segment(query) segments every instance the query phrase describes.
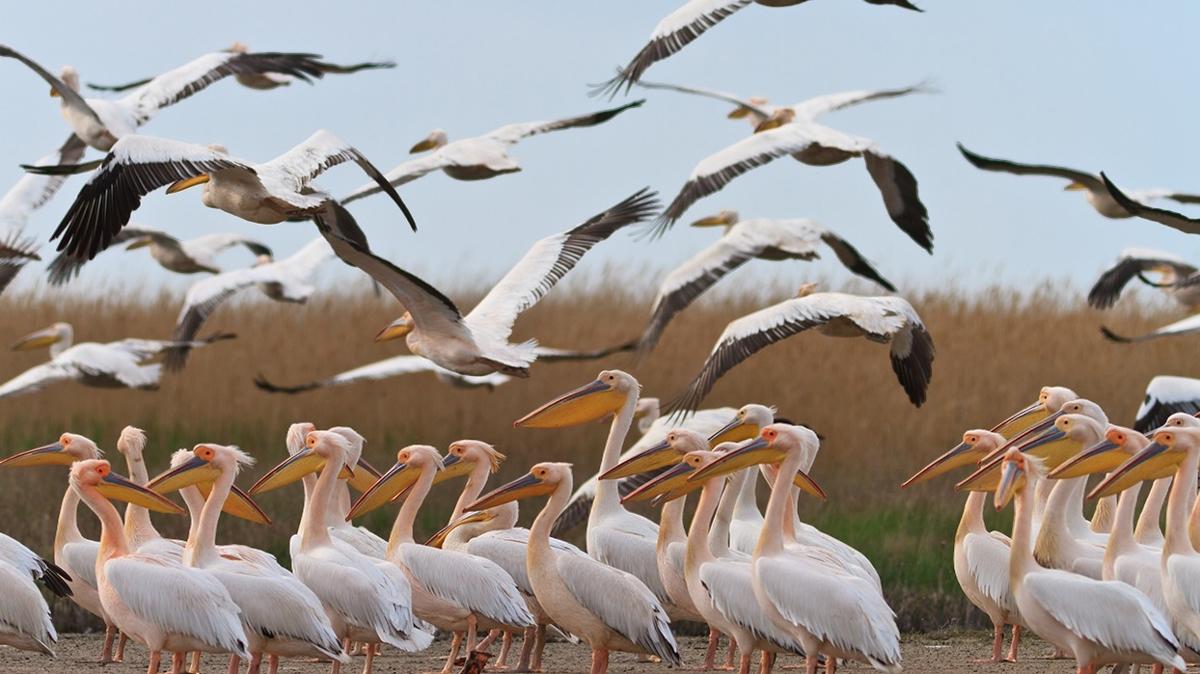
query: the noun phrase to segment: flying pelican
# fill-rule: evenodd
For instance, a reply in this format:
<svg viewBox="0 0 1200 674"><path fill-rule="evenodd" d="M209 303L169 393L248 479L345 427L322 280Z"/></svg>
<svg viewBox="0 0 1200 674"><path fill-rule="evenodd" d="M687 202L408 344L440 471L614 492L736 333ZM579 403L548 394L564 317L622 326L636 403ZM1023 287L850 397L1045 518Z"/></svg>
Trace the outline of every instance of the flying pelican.
<svg viewBox="0 0 1200 674"><path fill-rule="evenodd" d="M1144 334L1133 336L1126 336L1119 334L1104 326L1101 326L1101 331L1105 338L1113 342L1127 344L1138 343L1168 337L1189 335L1200 332L1200 314L1195 314L1188 317L1161 327Z"/></svg>
<svg viewBox="0 0 1200 674"><path fill-rule="evenodd" d="M76 136L95 149L108 152L120 138L133 134L161 110L190 96L229 75L272 73L289 75L306 81L323 76L316 55L297 53L246 53L218 52L206 54L178 68L159 75L129 95L116 100L86 99L79 94L79 75L73 67L65 66L57 78L33 60L5 45L0 45L0 56L19 60L51 86L51 96L61 98L62 113Z"/></svg>
<svg viewBox="0 0 1200 674"><path fill-rule="evenodd" d="M183 514L183 508L113 472L105 460L86 460L74 464L71 469L71 486L101 521L100 546L96 563L96 572L101 600L106 611L121 630L144 644L150 652L148 674L158 672L162 650L174 652L173 671L179 671L185 652L233 653L247 658L246 637L240 621L240 611L223 586L209 573L169 560L132 551L120 531L122 526L119 514L109 499L117 498L163 512Z"/></svg>
<svg viewBox="0 0 1200 674"><path fill-rule="evenodd" d="M959 142L956 146L969 163L982 170L1004 172L1019 175L1036 175L1056 177L1070 181L1064 189L1068 191L1083 191L1086 199L1096 212L1108 218L1119 219L1139 214L1106 189L1103 174L1098 175L1067 168L1045 165L1033 165L986 157L968 150ZM1142 207L1155 200L1168 199L1187 204L1200 202L1200 195L1180 193L1164 189L1148 189L1130 193L1129 200Z"/></svg>
<svg viewBox="0 0 1200 674"><path fill-rule="evenodd" d="M500 127L480 136L449 142L447 133L439 128L411 148L410 153L433 151L429 154L403 163L387 172L386 179L391 185L396 187L438 170L457 180L482 180L521 170L519 162L508 155L508 151L520 141L531 136L565 129L595 126L611 119L628 109L641 106L644 102L640 100L622 106L583 115L546 122L513 123ZM382 191L380 185L369 183L358 188L339 201L346 204Z"/></svg>
<svg viewBox="0 0 1200 674"><path fill-rule="evenodd" d="M653 236L661 236L698 200L721 190L736 177L779 158L789 155L801 162L813 166L827 166L844 162L854 157L863 157L868 172L879 190L890 218L897 226L926 251L932 253L933 237L929 227L927 210L920 199L916 179L904 164L884 152L871 140L846 134L817 122L819 115L862 101L926 90L923 85L881 92L849 92L811 99L792 106L777 106L767 109L746 100L693 88L670 85L656 85L684 92L712 96L737 103L765 120L756 126L754 134L707 157L699 162L678 194L658 218L650 231Z"/></svg>
<svg viewBox="0 0 1200 674"><path fill-rule="evenodd" d="M363 554L332 537L326 522L326 514L334 504L337 483L352 449L351 441L339 432L314 430L305 435L304 448L292 455L263 476L250 490L251 495L296 481L316 471L320 473L307 498L300 528L300 539L292 558L293 573L319 597L332 617L335 630L343 640L343 648L351 640L367 644L387 643L404 651L422 650L431 644L433 636L413 624L411 587L405 575L396 565ZM375 650L367 646L364 674L370 674ZM333 674L340 672L340 663L334 661Z"/></svg>
<svg viewBox="0 0 1200 674"><path fill-rule="evenodd" d="M4 610L0 612L0 644L53 656L53 647L58 637L52 622L48 605L34 583L39 583L58 596L67 597L71 596L70 575L53 563L43 559L19 541L0 533L0 574L6 590Z"/></svg>
<svg viewBox="0 0 1200 674"><path fill-rule="evenodd" d="M44 206L59 191L67 176L45 176L26 173L0 199L0 293L4 290L27 262L40 259L36 251L37 245L35 240L25 236L25 228L32 212ZM37 165L52 165L77 162L82 156L87 146L73 134L59 149L37 160Z"/></svg>
<svg viewBox="0 0 1200 674"><path fill-rule="evenodd" d="M993 624L993 638L991 662L1016 662L1020 640L1021 622L1018 609L1012 595L1008 569L1012 541L1001 533L988 530L983 518L984 507L989 491L969 491L956 533L953 558L955 575L964 594L971 603L986 614ZM903 483L902 488L918 484L961 467L974 464L1006 442L1001 434L981 429L965 431L960 443L927 465ZM1001 659L1004 625L1012 625L1012 639L1007 657Z"/></svg>
<svg viewBox="0 0 1200 674"><path fill-rule="evenodd" d="M242 558L226 556L215 543L219 518L241 467L253 465L253 458L235 447L205 443L197 445L178 465L153 480L147 487L161 494L205 483L210 489L198 521L193 522L183 559L185 565L206 570L218 579L241 610L251 656L248 674L257 674L262 657L265 653L271 657L271 670L276 669L278 656L328 658L346 664L348 660L318 597L293 575L277 565L263 566ZM232 672L238 666L236 653L228 666Z"/></svg>
<svg viewBox="0 0 1200 674"><path fill-rule="evenodd" d="M491 629L505 626L519 628L533 627L535 622L511 576L491 560L468 554L417 544L413 537L413 525L418 511L443 468L442 460L436 449L426 445L411 445L398 451L396 464L371 488L363 494L347 516L353 518L365 511L372 499L384 497L388 500L408 490L388 540L388 556L408 577L413 590L413 612L440 629L466 634L466 652L475 651L477 627ZM454 665L461 641L456 637L442 671L448 674Z"/></svg>
<svg viewBox="0 0 1200 674"><path fill-rule="evenodd" d="M1152 378L1147 386L1145 395L1135 417L1134 430L1144 433L1162 426L1172 414L1180 412L1191 415L1200 412L1200 379L1165 375L1160 375Z"/></svg>
<svg viewBox="0 0 1200 674"><path fill-rule="evenodd" d="M1193 278L1198 268L1169 253L1139 248L1128 248L1121 252L1117 262L1103 273L1088 293L1088 303L1096 309L1107 309L1115 304L1125 286L1135 278L1152 287L1161 289L1185 308L1200 308L1200 277ZM1158 278L1153 280L1146 277L1147 272L1157 274Z"/></svg>
<svg viewBox="0 0 1200 674"><path fill-rule="evenodd" d="M815 292L816 284L805 284L796 297L747 315L728 324L714 346L704 365L687 390L671 403L670 408L674 411L695 409L722 376L758 351L774 343L813 328L828 336L847 337L864 337L872 341L890 344L890 356L893 370L913 405L919 407L925 402L927 388L932 376L932 365L935 354L933 342L918 314L907 301L899 297L870 297L836 293Z"/></svg>
<svg viewBox="0 0 1200 674"><path fill-rule="evenodd" d="M536 341L513 344L508 341L515 321L520 314L534 305L594 246L622 228L647 218L659 206L653 193L644 189L570 230L540 239L526 254L465 317L452 301L426 282L346 239L331 237L329 241L342 259L364 271L395 296L408 311L377 334L376 341L383 341L404 337L409 350L449 370L465 375L484 376L495 372L524 377L533 361L537 359Z"/></svg>
<svg viewBox="0 0 1200 674"><path fill-rule="evenodd" d="M995 508L1000 509L1016 498L1009 574L1014 597L1024 623L1042 638L1074 657L1078 673L1094 672L1097 665L1112 663L1160 664L1184 671L1187 665L1178 654L1180 646L1167 619L1142 592L1122 582L1097 580L1059 569L1048 569L1041 566L1034 556L1032 541L1033 497L1038 482L1045 479L1046 469L1038 458L1013 448L1003 455L1002 476L994 496Z"/></svg>
<svg viewBox="0 0 1200 674"><path fill-rule="evenodd" d="M694 472L687 478L691 483L708 481L753 465L770 463L779 465L766 511L764 525L751 562L753 593L770 620L796 636L803 645L809 674L816 672L818 655L862 661L881 671L900 672L900 637L893 613L883 597L868 580L846 573L818 550L801 551L785 546L782 532L791 502L792 487L799 477L809 493L824 494L800 468L819 446L817 435L805 427L775 423L764 428L757 439L750 441Z"/></svg>
<svg viewBox="0 0 1200 674"><path fill-rule="evenodd" d="M235 75L236 82L248 88L258 90L267 90L289 85L298 80L307 80L285 73L268 71L266 72L240 72ZM324 74L350 74L365 70L395 68L397 64L393 61L371 62L364 62L343 65L310 59L309 65L314 66ZM146 78L141 80L118 85L104 85L87 83L88 88L98 91L121 92L141 87L151 82L155 78ZM247 45L239 41L234 43L224 51L228 53L239 54L250 53Z"/></svg>
<svg viewBox="0 0 1200 674"><path fill-rule="evenodd" d="M276 261L267 253L259 256L257 263L252 267L224 272L201 280L189 287L175 324L173 339L178 342L189 342L194 340L204 323L225 301L248 287L255 286L268 298L277 302L303 304L318 290L313 280L321 266L334 258L334 253L324 238L318 236L289 257ZM183 369L189 349L181 348L170 351L165 362L169 370Z"/></svg>
<svg viewBox="0 0 1200 674"><path fill-rule="evenodd" d="M186 343L131 338L107 343L88 342L73 344L74 331L70 323L60 322L23 337L13 348L22 351L48 346L51 358L49 362L31 368L0 385L0 398L32 393L56 382L73 380L87 386L105 388L131 388L143 390L157 390L162 369L162 364L142 364L146 360L182 347L197 348L219 341L234 338L232 334L223 333Z"/></svg>
<svg viewBox="0 0 1200 674"><path fill-rule="evenodd" d="M677 53L708 30L737 11L754 3L767 7L783 7L801 4L807 0L687 0L685 4L666 16L656 25L647 42L624 68L620 68L615 77L597 87L596 92L615 96L623 87L627 93L650 66ZM916 11L923 11L907 0L864 0L873 5L892 5Z"/></svg>
<svg viewBox="0 0 1200 674"><path fill-rule="evenodd" d="M498 488L468 506L467 510L482 510L523 498L551 495L531 527L527 552L527 568L532 586L539 603L557 625L586 642L592 651L591 674L606 674L610 650L656 655L669 665L678 666L681 660L666 612L653 593L635 576L586 556L556 553L550 544L550 528L565 506L572 491L572 473L568 463L538 463L524 476Z"/></svg>
<svg viewBox="0 0 1200 674"><path fill-rule="evenodd" d="M118 662L123 661L123 649L118 649L115 659L112 650L117 631L115 625L102 606L99 595L95 568L99 542L83 537L78 525L79 495L68 486L63 494L54 541L54 564L65 572L72 601L81 608L105 622L106 631L99 663ZM56 442L19 453L0 460L0 467L16 468L49 465L71 465L75 462L99 458L103 453L92 440L77 434L63 433Z"/></svg>
<svg viewBox="0 0 1200 674"><path fill-rule="evenodd" d="M248 237L230 233L210 234L182 241L162 230L136 224L125 227L114 236L109 245L128 243L126 250L131 250L148 247L152 258L163 268L179 274L209 273L220 274L221 270L214 259L222 252L235 246L243 246L257 256L272 256L270 247ZM78 275L87 260L60 253L48 266L48 279L53 286L67 283Z"/></svg>
<svg viewBox="0 0 1200 674"><path fill-rule="evenodd" d="M1189 234L1195 234L1200 233L1200 219L1193 219L1171 210L1154 207L1141 203L1137 197L1137 193L1127 194L1121 190L1109 179L1105 173L1101 172L1100 176L1103 182L1103 186L1111 197L1123 209L1134 216L1156 222ZM1175 199L1183 203L1200 203L1200 197L1190 197L1186 200Z"/></svg>
<svg viewBox="0 0 1200 674"><path fill-rule="evenodd" d="M318 389L350 385L365 381L376 381L413 374L432 373L441 383L452 386L467 388L486 388L491 390L512 380L510 376L498 373L481 376L462 375L441 367L424 357L411 355L400 355L365 365L322 379L295 385L287 386L274 384L260 374L255 381L255 385L260 389L268 392L294 394Z"/></svg>
<svg viewBox="0 0 1200 674"><path fill-rule="evenodd" d="M828 246L846 268L857 275L871 280L889 291L895 291L894 286L880 275L853 245L833 232L808 219L760 219L740 220L736 211L724 210L719 213L691 223L696 227L725 226L724 236L669 273L659 287L649 321L638 341L638 349L644 351L654 348L671 319L724 277L751 259L778 260L817 260L822 243Z"/></svg>

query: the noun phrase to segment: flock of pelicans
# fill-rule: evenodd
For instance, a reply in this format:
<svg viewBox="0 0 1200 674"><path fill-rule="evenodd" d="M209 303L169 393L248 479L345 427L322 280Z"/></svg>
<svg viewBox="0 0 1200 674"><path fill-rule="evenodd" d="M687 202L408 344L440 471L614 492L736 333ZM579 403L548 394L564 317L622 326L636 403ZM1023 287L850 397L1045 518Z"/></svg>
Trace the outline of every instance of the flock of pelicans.
<svg viewBox="0 0 1200 674"><path fill-rule="evenodd" d="M516 671L539 670L548 631L591 648L593 674L606 671L610 650L681 665L671 622L692 620L710 627L704 669L714 668L720 637L730 641L727 665L747 674L755 651L766 673L780 654L802 656L809 673L857 660L883 672L900 670L900 635L873 566L860 552L798 519L797 499L826 496L809 474L820 448L819 436L763 407L698 409L719 378L759 350L807 330L889 344L891 368L911 403L924 404L936 350L916 309L901 297L820 292L807 283L796 296L730 322L692 383L661 410L630 374L612 369L515 422L519 428L559 428L612 418L598 473L575 489L569 463L538 463L522 478L483 493L504 456L483 441L458 440L443 453L427 445L407 445L382 475L362 459L365 439L351 428L293 424L286 434L289 456L244 492L234 480L254 460L236 447L206 442L174 453L170 469L151 479L143 455L147 436L128 426L117 441L130 476L115 474L95 441L77 434L1 460L0 467L70 466L51 562L0 534L0 574L8 591L0 605L0 643L50 654L57 637L36 581L100 618L108 626L101 661L121 660L127 637L147 647L150 673L169 655L173 672L198 670L202 653L218 653L274 672L281 657L329 660L335 673L358 651L369 673L381 643L407 653L429 648L437 630L454 635L443 671L450 671L463 648L472 659L499 638L501 667L516 633L524 636ZM723 235L664 278L641 334L624 343L585 352L511 340L514 323L599 243L634 224L649 238L661 237L700 200L754 169L786 156L816 168L861 158L893 223L930 253L934 238L913 172L873 141L826 126L821 118L853 105L929 92L927 85L829 94L791 105L641 79L645 71L745 6L791 6L804 0L690 0L659 23L646 46L600 91L665 90L733 105L729 118L749 121L753 133L701 160L666 207L644 188L564 231L544 237L468 312L432 285L377 254L345 205L384 192L414 232L418 224L396 188L436 171L465 182L521 171L512 148L531 136L599 125L644 105L642 100L555 121L509 124L478 136L453 140L439 128L411 148L416 157L385 173L330 131L320 130L274 159L252 162L225 149L141 134L154 115L229 76L253 91L395 66L391 63L334 64L308 53L255 52L240 43L138 83L91 88L122 93L119 98L83 97L79 73L67 66L56 76L22 53L0 44L0 57L19 62L48 83L72 132L60 147L32 165L0 202L0 291L39 254L26 222L76 173L90 174L53 233L59 251L46 270L51 285L68 284L109 247L145 248L166 271L209 275L189 287L170 339L75 343L73 326L62 321L20 339L17 350L49 348L50 360L0 384L0 399L68 380L91 386L155 389L164 371L183 368L189 351L235 337L199 332L226 299L253 287L273 301L302 303L319 291L314 275L334 257L362 271L404 307L376 340L404 339L410 353L295 386L257 379L262 390L289 393L426 371L453 385L494 387L529 374L534 361L579 360L654 348L673 318L732 271L753 260L813 260L828 249L846 269L891 293L896 289L852 243L810 219L748 219L729 209L694 221L693 226L723 228ZM1036 403L989 430L969 430L958 445L909 479L905 487L970 464L977 469L957 486L969 492L955 543L954 569L965 593L996 625L992 659L1001 660L1004 626L1014 628L1008 659L1016 659L1021 629L1032 629L1087 673L1107 664L1182 669L1200 656L1200 506L1195 506L1200 450L1200 380L1159 376L1150 383L1135 429L1111 425L1101 407L1062 387L1046 387ZM312 221L313 241L282 259L255 237L219 232L183 242L162 229L130 222L142 199L163 187L169 195L199 185L203 204L259 225ZM984 157L959 145L965 159L982 170L1063 178L1106 218L1140 217L1199 234L1200 221L1149 204L1158 198L1200 204L1200 196L1164 190L1122 191L1104 175ZM304 484L305 510L290 547L290 571L261 549L215 543L221 512L257 523L271 522L252 496L297 482ZM1110 308L1133 279L1170 293L1187 308L1200 307L1200 270L1171 254L1129 249L1097 282L1087 298L1096 308ZM460 476L467 480L445 527L426 543L413 538L417 513L434 485ZM371 181L338 200L312 183L324 170L355 163ZM350 522L393 501L403 502L387 541ZM187 541L160 537L149 512L191 515ZM997 509L1015 503L1012 537L985 529L982 510L990 497ZM1195 315L1141 337L1105 336L1123 342L1200 331ZM549 497L529 529L517 527L518 500ZM77 526L80 501L100 519L100 540L87 540ZM255 255L253 266L225 270L217 257L238 247ZM587 520L587 552L553 537ZM658 524L625 509L638 500L662 506ZM760 473L772 488L764 513L755 498ZM1153 482L1140 516L1136 510L1142 481ZM1100 499L1091 522L1082 515L1085 498ZM685 503L699 492L691 525L685 526ZM635 420L643 436L621 452ZM921 11L906 0L865 1ZM1089 475L1105 474L1089 493ZM85 162L88 147L105 155ZM187 510L167 496L178 491Z"/></svg>

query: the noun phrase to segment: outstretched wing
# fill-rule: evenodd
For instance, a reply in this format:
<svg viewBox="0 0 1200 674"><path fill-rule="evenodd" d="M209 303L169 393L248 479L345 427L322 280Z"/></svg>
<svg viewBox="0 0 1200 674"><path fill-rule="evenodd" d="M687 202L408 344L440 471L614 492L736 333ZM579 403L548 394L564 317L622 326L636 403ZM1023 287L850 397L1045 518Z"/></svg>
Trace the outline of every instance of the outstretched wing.
<svg viewBox="0 0 1200 674"><path fill-rule="evenodd" d="M1200 234L1200 219L1193 219L1176 212L1143 204L1131 198L1124 193L1101 172L1104 187L1117 203L1134 216L1156 222L1189 234Z"/></svg>
<svg viewBox="0 0 1200 674"><path fill-rule="evenodd" d="M453 160L445 153L438 150L429 154L406 161L385 173L384 178L391 186L396 187L417 179L429 173L453 164ZM376 182L370 182L355 189L340 200L344 204L348 204L365 197L384 191Z"/></svg>
<svg viewBox="0 0 1200 674"><path fill-rule="evenodd" d="M257 387L267 392L292 394L327 387L348 385L365 381L377 381L412 374L431 372L451 380L454 384L469 387L491 387L497 384L500 377L507 379L506 375L469 376L456 373L441 367L424 357L412 355L400 355L346 371L324 379L292 386L281 386L272 383L260 375L254 380Z"/></svg>
<svg viewBox="0 0 1200 674"><path fill-rule="evenodd" d="M34 173L25 173L0 200L0 231L18 232L24 228L31 213L46 204L57 192L68 177L64 175L42 175ZM86 149L86 144L73 133L59 149L38 159L34 164L40 166L50 166L75 163L82 157Z"/></svg>
<svg viewBox="0 0 1200 674"><path fill-rule="evenodd" d="M47 267L48 280L51 285L62 285L76 278L89 259L76 257L64 252L57 255ZM114 234L108 245L116 245L145 237L152 237L167 241L178 241L163 231L137 226L127 226Z"/></svg>
<svg viewBox="0 0 1200 674"><path fill-rule="evenodd" d="M583 115L546 122L537 122L510 124L491 131L486 136L508 144L513 144L524 138L535 135L565 129L595 126L611 119L628 109L639 107L644 104L645 100L638 100L618 107Z"/></svg>
<svg viewBox="0 0 1200 674"><path fill-rule="evenodd" d="M49 84L55 93L62 98L66 105L81 114L91 117L95 124L103 128L104 124L97 114L80 94L44 68L39 64L21 53L5 45L0 45L0 57L12 58L24 64Z"/></svg>
<svg viewBox="0 0 1200 674"><path fill-rule="evenodd" d="M1068 168L1048 165L1025 164L1001 159L986 157L967 150L962 144L958 142L957 146L960 152L971 164L980 169L990 171L1005 172L1020 175L1038 175L1062 178L1085 185L1090 189L1102 189L1102 183L1095 175L1088 173Z"/></svg>
<svg viewBox="0 0 1200 674"><path fill-rule="evenodd" d="M771 111L752 102L729 93L689 86L668 83L652 82L642 80L635 83L642 88L675 91L681 93L705 97L723 101L738 106L738 109L743 109L753 113L758 117L765 118L771 116Z"/></svg>
<svg viewBox="0 0 1200 674"><path fill-rule="evenodd" d="M271 248L256 240L242 235L230 233L215 233L201 236L182 242L182 246L189 255L195 258L211 258L228 249L235 246L243 246L256 256L262 255L269 256L273 255Z"/></svg>
<svg viewBox="0 0 1200 674"><path fill-rule="evenodd" d="M828 113L841 110L867 102L899 97L915 93L930 93L934 91L928 82L922 82L907 87L888 89L849 91L823 95L808 99L792 107L798 117L814 119Z"/></svg>
<svg viewBox="0 0 1200 674"><path fill-rule="evenodd" d="M52 362L35 366L0 385L0 398L10 397L35 392L53 383L77 378L80 373L73 367Z"/></svg>
<svg viewBox="0 0 1200 674"><path fill-rule="evenodd" d="M1124 288L1133 278L1138 277L1147 272L1153 272L1168 268L1178 277L1185 277L1197 272L1195 267L1170 254L1138 249L1128 249L1123 251L1117 263L1104 272L1089 291L1088 302L1093 308L1104 309L1112 307L1119 298Z"/></svg>
<svg viewBox="0 0 1200 674"><path fill-rule="evenodd" d="M1108 340L1120 343L1137 343L1165 337L1192 334L1200 331L1200 314L1195 314L1152 331L1148 333L1132 337L1128 337L1117 334L1105 326L1101 326L1101 332Z"/></svg>

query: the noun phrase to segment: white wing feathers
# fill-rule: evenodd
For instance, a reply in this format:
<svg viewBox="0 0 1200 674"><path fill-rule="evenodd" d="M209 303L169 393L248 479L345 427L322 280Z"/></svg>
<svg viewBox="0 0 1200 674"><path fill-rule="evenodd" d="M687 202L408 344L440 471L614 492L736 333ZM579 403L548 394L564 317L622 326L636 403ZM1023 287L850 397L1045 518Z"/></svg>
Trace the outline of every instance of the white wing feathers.
<svg viewBox="0 0 1200 674"><path fill-rule="evenodd" d="M992 536L975 533L969 533L963 542L966 558L970 572L980 590L997 605L1014 615L1018 612L1011 590L1009 574L1009 564L1010 546Z"/></svg>
<svg viewBox="0 0 1200 674"><path fill-rule="evenodd" d="M800 655L804 654L803 646L797 639L775 625L766 615L758 604L753 590L751 569L748 563L719 560L703 564L700 570L700 579L715 607L724 617L750 631L757 638L768 642L785 651Z"/></svg>
<svg viewBox="0 0 1200 674"><path fill-rule="evenodd" d="M3 641L5 628L14 631L35 642L43 653L53 655L52 645L59 639L50 617L49 607L29 575L22 570L4 561L0 561L0 583L4 588L5 596L4 601L0 603L0 641Z"/></svg>
<svg viewBox="0 0 1200 674"><path fill-rule="evenodd" d="M608 566L628 572L646 586L659 602L666 603L669 599L659 573L656 560L656 532L638 531L625 531L606 526L588 528L588 554L596 560ZM641 517L630 512L631 517Z"/></svg>
<svg viewBox="0 0 1200 674"><path fill-rule="evenodd" d="M501 624L522 627L533 626L534 619L510 575L494 562L474 555L415 544L403 544L400 551L404 564L423 587L432 594Z"/></svg>
<svg viewBox="0 0 1200 674"><path fill-rule="evenodd" d="M242 611L242 619L247 626L265 636L292 639L308 643L333 658L341 652L340 641L330 626L320 601L310 589L288 572L281 574L269 571L263 572L248 564L222 562L206 569L218 579Z"/></svg>

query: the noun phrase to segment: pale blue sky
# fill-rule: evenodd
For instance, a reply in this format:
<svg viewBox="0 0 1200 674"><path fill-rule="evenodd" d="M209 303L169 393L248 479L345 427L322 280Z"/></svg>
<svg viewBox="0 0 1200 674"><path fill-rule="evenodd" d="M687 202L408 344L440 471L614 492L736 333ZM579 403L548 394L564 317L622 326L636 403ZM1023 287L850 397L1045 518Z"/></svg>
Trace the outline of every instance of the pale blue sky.
<svg viewBox="0 0 1200 674"><path fill-rule="evenodd" d="M688 219L729 207L757 217L813 217L852 241L904 290L947 282L972 287L999 281L1022 288L1050 276L1083 286L1126 245L1160 247L1200 260L1200 242L1145 221L1104 219L1056 180L977 172L956 153L956 139L982 154L1109 172L1121 185L1198 191L1194 30L1200 23L1200 5L1180 0L1138 4L1115 0L1007 1L919 0L923 14L847 0L813 0L796 8L745 8L645 77L794 102L831 91L900 86L932 78L942 93L872 104L825 118L829 125L876 140L915 172L935 236L935 254L930 258L891 224L860 160L821 170L782 160L740 178L719 194L695 204ZM123 81L157 73L240 39L258 50L313 51L339 62L391 58L401 67L258 93L225 81L162 113L143 129L147 134L224 145L245 159L266 160L323 127L345 137L385 170L405 159L407 148L436 126L459 138L509 123L574 115L609 105L587 96L587 83L604 79L638 50L657 21L681 0L521 1L443 2L210 2L196 8L172 2L22 3L6 8L3 40L51 69L75 64L85 81ZM744 124L727 121L722 103L649 91L648 104L605 125L529 139L514 150L525 171L485 182L463 183L435 173L401 189L422 230L412 235L387 200L376 196L352 208L379 251L438 283L499 275L537 238L568 227L647 184L671 198L699 159L746 135ZM0 186L19 176L17 162L33 160L58 144L68 131L44 83L16 61L0 61L6 132L0 140ZM314 235L309 225L255 226L202 206L194 193L150 196L134 218L184 237L215 230L254 233L286 255ZM664 271L713 239L714 232L679 227L652 245L624 234L599 247L583 266L597 271L605 261ZM85 278L188 282L156 268L145 255L109 252L88 269ZM790 283L818 273L836 276L834 262L816 266L759 264L737 277L745 281L768 273ZM32 231L46 238L82 182L78 177L32 223ZM340 166L319 181L336 195L364 181L357 169ZM223 259L228 267L250 261L237 251ZM21 285L28 288L41 275L25 273Z"/></svg>

